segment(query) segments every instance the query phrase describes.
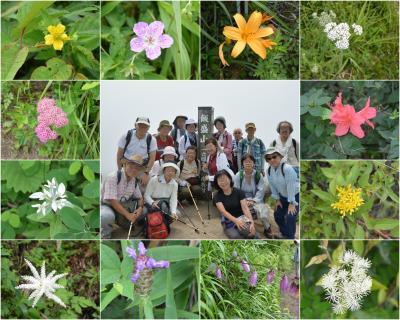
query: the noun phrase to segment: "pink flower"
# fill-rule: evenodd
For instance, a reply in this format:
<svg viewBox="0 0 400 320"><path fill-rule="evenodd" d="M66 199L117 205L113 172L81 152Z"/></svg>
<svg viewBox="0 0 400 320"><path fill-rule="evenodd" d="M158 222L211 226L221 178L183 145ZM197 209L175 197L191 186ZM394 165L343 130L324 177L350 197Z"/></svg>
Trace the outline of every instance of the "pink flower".
<svg viewBox="0 0 400 320"><path fill-rule="evenodd" d="M257 283L257 276L258 276L256 271L252 272L252 273L249 279L249 285L253 287L256 287Z"/></svg>
<svg viewBox="0 0 400 320"><path fill-rule="evenodd" d="M271 270L271 271L268 272L267 277L267 283L269 284L273 282L275 276L275 272Z"/></svg>
<svg viewBox="0 0 400 320"><path fill-rule="evenodd" d="M365 136L364 132L361 127L364 122L374 128L374 124L368 120L375 117L377 112L375 108L370 107L370 99L369 97L364 108L357 113L352 105L347 105L343 106L342 101L342 93L340 92L335 101L333 105L332 113L330 117L331 123L336 124L335 135L340 136L346 135L349 131L355 136L361 139Z"/></svg>
<svg viewBox="0 0 400 320"><path fill-rule="evenodd" d="M173 43L173 38L167 34L163 34L164 30L164 24L160 21L154 21L149 25L144 22L139 22L134 25L133 30L137 36L130 41L130 46L132 51L137 52L141 52L145 50L147 58L151 60L157 59L161 54L161 48L163 49L171 47Z"/></svg>
<svg viewBox="0 0 400 320"><path fill-rule="evenodd" d="M244 260L243 259L241 263L242 269L246 272L250 272L250 267L248 263Z"/></svg>

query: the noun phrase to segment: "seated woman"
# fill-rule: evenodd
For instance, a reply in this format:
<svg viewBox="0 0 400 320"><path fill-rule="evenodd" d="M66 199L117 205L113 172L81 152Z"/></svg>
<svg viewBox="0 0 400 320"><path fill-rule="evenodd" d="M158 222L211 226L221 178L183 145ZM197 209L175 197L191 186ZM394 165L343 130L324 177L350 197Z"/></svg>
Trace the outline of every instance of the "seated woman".
<svg viewBox="0 0 400 320"><path fill-rule="evenodd" d="M255 161L254 157L250 154L246 153L241 160L242 168L244 168L237 173L234 178L234 187L243 191L246 197L246 203L254 219L259 218L264 227L264 233L266 237L271 238L272 236L269 222L268 221L268 210L264 203L265 188L264 187L265 182L262 173L254 169Z"/></svg>
<svg viewBox="0 0 400 320"><path fill-rule="evenodd" d="M146 213L158 210L164 211L165 217L168 224L171 222L171 217L176 217L178 212L177 209L177 201L178 185L175 179L180 175L180 171L177 165L172 162L164 162L161 167L158 175L151 178L148 184L144 195L144 199L146 207Z"/></svg>
<svg viewBox="0 0 400 320"><path fill-rule="evenodd" d="M232 176L225 170L220 170L215 176L215 185L217 192L214 197L213 201L222 216L222 222L225 234L231 239L247 239L258 238L255 228L253 219L246 202L246 198L244 192L238 189L233 187L233 183Z"/></svg>
<svg viewBox="0 0 400 320"><path fill-rule="evenodd" d="M180 174L178 183L179 185L178 194L178 198L180 201L185 200L192 202L191 192L194 197L198 198L202 198L202 190L200 185L201 181L200 176L200 171L201 169L200 162L197 158L197 148L193 146L189 146L186 151L186 155L184 160L182 160L177 164L180 169Z"/></svg>
<svg viewBox="0 0 400 320"><path fill-rule="evenodd" d="M210 138L205 141L206 150L208 154L206 163L202 166L204 170L208 170L208 175L204 176L205 181L213 182L215 181L214 177L217 172L224 170L233 178L234 174L229 165L229 163L225 154L219 145L215 138Z"/></svg>
<svg viewBox="0 0 400 320"><path fill-rule="evenodd" d="M149 173L150 177L153 177L159 174L160 169L163 163L168 162L176 162L178 156L175 151L175 148L171 146L166 146L168 147L165 147L160 159L155 161L153 166L150 172Z"/></svg>
<svg viewBox="0 0 400 320"><path fill-rule="evenodd" d="M283 237L289 239L294 239L296 231L296 220L299 209L299 192L300 188L299 184L299 180L295 171L292 166L282 161L283 155L275 148L270 148L266 150L265 159L269 165L267 171L267 175L272 195L271 195L276 201L275 211L274 214L275 220L279 227Z"/></svg>

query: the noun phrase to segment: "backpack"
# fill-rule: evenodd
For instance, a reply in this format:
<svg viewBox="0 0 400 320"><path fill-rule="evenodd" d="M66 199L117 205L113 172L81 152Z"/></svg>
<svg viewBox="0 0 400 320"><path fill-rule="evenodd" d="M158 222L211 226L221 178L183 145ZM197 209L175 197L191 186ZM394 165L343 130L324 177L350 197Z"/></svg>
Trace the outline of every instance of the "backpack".
<svg viewBox="0 0 400 320"><path fill-rule="evenodd" d="M292 144L294 148L295 155L297 160L300 160L298 159L297 148L297 143L295 139L293 137L292 140ZM275 147L276 145L276 140L273 140L272 146Z"/></svg>
<svg viewBox="0 0 400 320"><path fill-rule="evenodd" d="M125 155L126 150L132 138L133 132L137 130L134 129L129 129L126 135L126 140L123 152L123 155ZM150 151L150 148L152 139L152 135L148 133L146 135L147 152L149 155Z"/></svg>
<svg viewBox="0 0 400 320"><path fill-rule="evenodd" d="M281 170L282 176L285 177L285 174L283 169L285 164L286 163L282 163ZM269 177L271 174L270 175L271 170L271 166L270 166L267 171Z"/></svg>
<svg viewBox="0 0 400 320"><path fill-rule="evenodd" d="M258 138L255 138L255 143L254 141L253 145L256 144L260 145L260 147L264 145L262 141ZM244 142L243 144L244 139L243 138L240 142L241 148L241 153L243 156L244 152Z"/></svg>
<svg viewBox="0 0 400 320"><path fill-rule="evenodd" d="M121 169L117 171L117 186L120 182L122 177L122 171ZM135 189L136 189L138 181L135 177Z"/></svg>
<svg viewBox="0 0 400 320"><path fill-rule="evenodd" d="M258 184L261 178L261 175L259 171L256 171L254 178L255 180L255 186L257 187ZM242 170L239 171L240 183L240 188L242 188L242 184L244 179L244 171Z"/></svg>
<svg viewBox="0 0 400 320"><path fill-rule="evenodd" d="M164 217L163 213L159 211L155 211L157 212L148 213L146 217L146 237L149 239L164 239L168 237L169 233L169 228Z"/></svg>
<svg viewBox="0 0 400 320"><path fill-rule="evenodd" d="M182 172L184 165L184 160L181 160L179 164L180 172ZM197 170L199 170L200 162L197 158L196 160L196 164Z"/></svg>

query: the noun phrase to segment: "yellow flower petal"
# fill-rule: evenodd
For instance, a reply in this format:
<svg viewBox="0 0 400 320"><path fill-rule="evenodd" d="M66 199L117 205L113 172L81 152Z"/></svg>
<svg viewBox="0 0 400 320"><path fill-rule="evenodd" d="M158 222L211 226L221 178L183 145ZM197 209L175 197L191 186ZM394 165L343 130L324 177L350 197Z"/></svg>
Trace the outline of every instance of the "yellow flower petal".
<svg viewBox="0 0 400 320"><path fill-rule="evenodd" d="M61 40L65 41L70 40L70 37L66 34L65 33L60 36Z"/></svg>
<svg viewBox="0 0 400 320"><path fill-rule="evenodd" d="M65 26L61 24L58 24L55 29L55 33L56 32L60 34L64 33L65 29Z"/></svg>
<svg viewBox="0 0 400 320"><path fill-rule="evenodd" d="M53 44L53 48L56 50L62 50L64 43L63 41L59 40L55 40Z"/></svg>
<svg viewBox="0 0 400 320"><path fill-rule="evenodd" d="M266 37L274 33L274 31L271 27L267 27L265 28L261 28L255 33L253 37L255 38L259 38Z"/></svg>
<svg viewBox="0 0 400 320"><path fill-rule="evenodd" d="M253 51L263 59L267 58L266 57L266 50L265 48L259 39L252 39L247 41L248 44Z"/></svg>
<svg viewBox="0 0 400 320"><path fill-rule="evenodd" d="M240 55L241 52L245 49L246 43L246 42L242 40L238 40L240 41L237 41L233 49L232 50L231 55L234 59L235 58Z"/></svg>
<svg viewBox="0 0 400 320"><path fill-rule="evenodd" d="M262 15L260 12L256 11L254 11L251 15L247 23L246 28L246 32L249 33L256 33L260 26L261 25Z"/></svg>
<svg viewBox="0 0 400 320"><path fill-rule="evenodd" d="M51 35L46 35L45 38L45 44L48 45L52 45L54 41L54 37L50 34Z"/></svg>
<svg viewBox="0 0 400 320"><path fill-rule="evenodd" d="M241 33L239 29L235 27L227 26L225 26L223 32L224 35L228 38L232 40L241 40Z"/></svg>
<svg viewBox="0 0 400 320"><path fill-rule="evenodd" d="M262 23L264 23L272 19L274 18L271 16L269 16L265 13L263 13L262 16Z"/></svg>
<svg viewBox="0 0 400 320"><path fill-rule="evenodd" d="M55 34L56 26L50 25L49 25L47 29L49 33L53 34L54 32Z"/></svg>
<svg viewBox="0 0 400 320"><path fill-rule="evenodd" d="M225 66L229 66L229 65L226 60L225 60L223 51L223 47L225 43L226 42L224 42L220 44L219 49L219 57L224 67Z"/></svg>
<svg viewBox="0 0 400 320"><path fill-rule="evenodd" d="M241 32L244 32L246 29L246 21L244 17L240 14L238 13L233 16L233 17L237 25Z"/></svg>

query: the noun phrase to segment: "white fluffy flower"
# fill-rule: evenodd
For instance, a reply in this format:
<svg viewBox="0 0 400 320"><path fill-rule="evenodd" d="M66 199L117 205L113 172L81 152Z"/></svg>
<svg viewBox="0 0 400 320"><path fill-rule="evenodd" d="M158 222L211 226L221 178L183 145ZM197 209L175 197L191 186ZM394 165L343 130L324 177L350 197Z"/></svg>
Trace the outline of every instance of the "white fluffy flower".
<svg viewBox="0 0 400 320"><path fill-rule="evenodd" d="M321 282L321 286L325 289L326 295L326 299L330 301L333 305L333 311L337 314L342 314L349 310L354 311L361 308L361 302L362 298L369 294L372 284L372 279L367 273L367 272L371 265L370 261L357 255L354 251L349 250L344 252L343 256L340 259L340 267L332 267L329 272L322 277Z"/></svg>
<svg viewBox="0 0 400 320"><path fill-rule="evenodd" d="M56 212L66 206L70 206L72 205L67 199L66 201L67 196L65 193L66 189L63 183L58 184L54 176L51 181L48 180L46 185L42 187L43 192L38 192L31 194L29 198L33 199L37 199L44 202L37 204L31 206L37 209L37 213L44 216L51 212L52 209L55 213Z"/></svg>
<svg viewBox="0 0 400 320"><path fill-rule="evenodd" d="M363 30L362 26L356 24L352 24L352 26L353 30L356 35L362 35L363 31Z"/></svg>
<svg viewBox="0 0 400 320"><path fill-rule="evenodd" d="M311 67L311 72L314 73L318 73L319 69L318 65L314 64L312 68Z"/></svg>
<svg viewBox="0 0 400 320"><path fill-rule="evenodd" d="M56 271L54 270L46 276L45 264L44 260L41 268L40 275L36 269L28 259L24 259L31 271L33 276L25 275L21 276L27 283L22 284L14 288L17 289L28 290L32 290L29 296L28 300L34 299L32 307L34 307L43 295L59 304L64 307L67 307L60 298L54 294L55 290L60 288L64 288L64 286L57 284L56 281L68 274L66 273L56 275Z"/></svg>

